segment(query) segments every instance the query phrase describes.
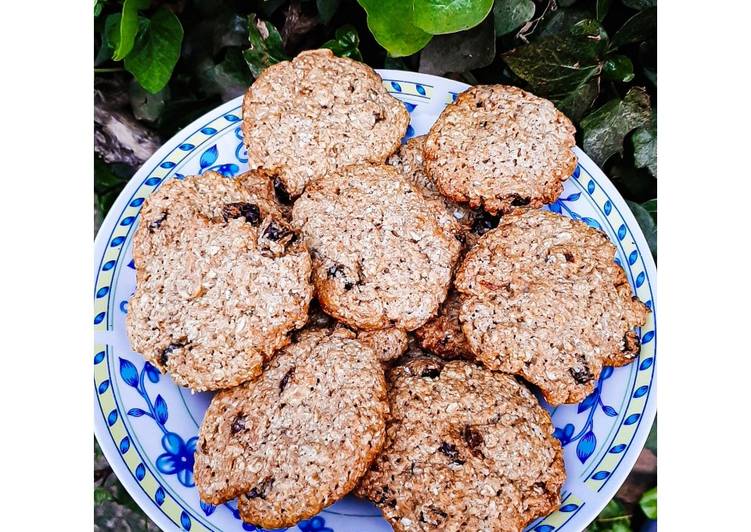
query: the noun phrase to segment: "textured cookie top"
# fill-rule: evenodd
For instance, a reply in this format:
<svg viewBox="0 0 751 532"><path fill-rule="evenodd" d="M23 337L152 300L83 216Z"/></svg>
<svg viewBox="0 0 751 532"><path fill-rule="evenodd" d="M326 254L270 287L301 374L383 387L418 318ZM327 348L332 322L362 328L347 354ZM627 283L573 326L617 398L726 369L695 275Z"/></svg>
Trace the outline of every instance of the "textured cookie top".
<svg viewBox="0 0 751 532"><path fill-rule="evenodd" d="M313 258L313 279L320 304L327 313L354 328L372 330L392 327L413 331L434 314L445 297L461 244L454 235L439 225L435 205L431 203L394 169L385 165L356 165L341 169L309 184L305 194L296 201L293 210L293 223L300 228Z"/></svg>
<svg viewBox="0 0 751 532"><path fill-rule="evenodd" d="M341 330L304 331L295 342L284 349L270 362L258 380L236 388L219 392L212 400L200 429L195 461L195 480L202 500L217 504L239 495L238 509L243 520L265 528L292 526L302 519L309 518L350 491L381 449L385 435L385 420L388 410L383 372L372 350L354 337L354 332Z"/></svg>
<svg viewBox="0 0 751 532"><path fill-rule="evenodd" d="M571 122L548 101L517 88L503 85L482 85L473 87L458 96L456 102L447 106L428 133L424 146L425 170L442 194L458 203L467 203L473 208L481 207L490 213L507 212L519 206L539 207L556 199L563 190L562 182L572 174L576 165L576 158L572 150L575 144L575 130Z"/></svg>
<svg viewBox="0 0 751 532"><path fill-rule="evenodd" d="M473 224L475 216L473 211L465 206L460 205L447 198L440 193L431 179L425 173L423 167L423 149L425 136L412 137L404 144L387 160L388 164L396 168L427 198L438 203L440 212L439 223L446 229L456 233L469 231Z"/></svg>
<svg viewBox="0 0 751 532"><path fill-rule="evenodd" d="M388 395L391 413L387 422L385 447L357 487L357 494L375 502L396 531L519 531L530 521L556 508L565 475L560 443L553 436L553 427L548 415L529 391L511 376L492 372L463 361L444 362L427 358L416 358L390 371Z"/></svg>
<svg viewBox="0 0 751 532"><path fill-rule="evenodd" d="M357 332L357 339L371 347L374 351L378 359L383 365L396 359L406 352L409 340L407 333L402 330L394 328L369 331L361 331Z"/></svg>
<svg viewBox="0 0 751 532"><path fill-rule="evenodd" d="M329 49L301 52L293 61L282 62L268 67L249 89L244 98L242 128L247 148L249 168L262 168L277 175L291 197L298 197L309 181L346 165L363 162L381 163L397 149L409 123L409 115L403 104L388 94L379 76L368 66L350 59L335 57Z"/></svg>
<svg viewBox="0 0 751 532"><path fill-rule="evenodd" d="M642 302L635 298L623 271L614 261L616 249L605 234L577 221L543 210L529 210L504 216L497 228L487 232L469 253L457 273L455 285L461 295L460 319L470 347L482 363L492 369L518 374L541 389L547 401L554 405L579 402L593 390L604 363L612 363L611 359L635 356L638 351L638 337L632 329L645 323L648 310Z"/></svg>
<svg viewBox="0 0 751 532"><path fill-rule="evenodd" d="M134 239L133 252L136 269L136 290L128 305L127 328L132 347L162 371L168 371L177 383L198 391L234 386L260 374L262 363L287 342L287 333L305 323L308 305L312 296L311 261L305 245L295 232L264 199L255 196L237 182L212 172L166 183L146 200Z"/></svg>
<svg viewBox="0 0 751 532"><path fill-rule="evenodd" d="M461 358L470 360L474 358L464 335L459 318L461 302L456 291L450 289L446 298L437 315L432 318L421 327L415 330L414 333L422 348L445 359Z"/></svg>

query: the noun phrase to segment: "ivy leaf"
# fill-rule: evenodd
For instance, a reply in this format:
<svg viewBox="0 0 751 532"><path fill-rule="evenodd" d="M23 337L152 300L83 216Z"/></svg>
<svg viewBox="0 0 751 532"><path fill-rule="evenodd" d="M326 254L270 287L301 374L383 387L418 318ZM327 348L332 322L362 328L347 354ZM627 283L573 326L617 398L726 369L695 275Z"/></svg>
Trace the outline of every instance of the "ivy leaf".
<svg viewBox="0 0 751 532"><path fill-rule="evenodd" d="M620 29L614 35L612 41L613 48L617 48L626 44L639 42L649 38L655 34L657 26L657 8L653 7L641 11L626 21Z"/></svg>
<svg viewBox="0 0 751 532"><path fill-rule="evenodd" d="M559 110L575 122L579 121L591 107L599 93L600 84L599 77L594 77L581 85L569 93L559 96L553 95L551 98Z"/></svg>
<svg viewBox="0 0 751 532"><path fill-rule="evenodd" d="M346 25L337 29L335 33L334 39L328 41L321 45L322 48L327 48L332 50L334 54L340 57L345 57L360 61L363 59L360 51L358 47L360 40L356 29L351 25Z"/></svg>
<svg viewBox="0 0 751 532"><path fill-rule="evenodd" d="M597 0L596 5L596 18L599 22L603 21L609 10L611 0Z"/></svg>
<svg viewBox="0 0 751 532"><path fill-rule="evenodd" d="M413 23L419 28L430 34L434 35L459 32L473 27L482 22L489 13L493 5L493 0L413 0Z"/></svg>
<svg viewBox="0 0 751 532"><path fill-rule="evenodd" d="M634 163L637 168L647 168L654 177L657 177L657 156L656 152L657 132L656 114L653 111L650 123L635 130L631 137L634 150Z"/></svg>
<svg viewBox="0 0 751 532"><path fill-rule="evenodd" d="M537 31L537 38L542 38L566 32L575 24L580 21L593 18L595 14L583 7L577 7L573 8L560 8L554 11L549 11L543 18Z"/></svg>
<svg viewBox="0 0 751 532"><path fill-rule="evenodd" d="M124 68L133 74L142 87L153 94L163 89L168 82L180 55L183 36L183 28L177 17L168 9L161 7L156 12L151 19L147 28L134 49L124 61Z"/></svg>
<svg viewBox="0 0 751 532"><path fill-rule="evenodd" d="M597 517L585 530L588 532L631 532L631 522L629 514L618 500L613 498L606 506Z"/></svg>
<svg viewBox="0 0 751 532"><path fill-rule="evenodd" d="M617 55L610 57L605 61L602 72L605 79L617 81L628 82L632 81L634 77L633 65L630 59L624 55Z"/></svg>
<svg viewBox="0 0 751 532"><path fill-rule="evenodd" d="M656 222L657 216L657 199L655 198L642 203L642 205L652 217Z"/></svg>
<svg viewBox="0 0 751 532"><path fill-rule="evenodd" d="M495 36L501 36L511 33L533 17L535 12L535 3L531 0L496 0L493 7L493 16L495 24Z"/></svg>
<svg viewBox="0 0 751 532"><path fill-rule="evenodd" d="M324 24L328 24L333 17L337 10L340 4L341 0L316 0L316 4L320 19Z"/></svg>
<svg viewBox="0 0 751 532"><path fill-rule="evenodd" d="M464 72L489 65L494 59L496 42L492 18L489 17L478 26L469 30L448 35L440 35L433 38L420 54L419 72L442 75L448 72Z"/></svg>
<svg viewBox="0 0 751 532"><path fill-rule="evenodd" d="M644 89L635 87L629 90L623 100L613 99L582 119L580 124L583 131L583 149L600 167L614 154L622 151L624 138L631 131L645 124L649 121L651 113L649 96Z"/></svg>
<svg viewBox="0 0 751 532"><path fill-rule="evenodd" d="M515 74L526 81L536 93L545 96L555 96L560 100L570 92L578 89L591 79L599 74L602 68L601 54L607 41L607 36L596 21L583 20L573 26L570 31L544 38L512 50L501 56Z"/></svg>
<svg viewBox="0 0 751 532"><path fill-rule="evenodd" d="M100 504L105 501L113 500L113 496L108 489L98 486L94 488L94 504Z"/></svg>
<svg viewBox="0 0 751 532"><path fill-rule="evenodd" d="M224 102L244 93L252 82L250 72L239 48L234 47L226 49L225 56L221 62L215 63L208 58L199 71L199 80L204 91L208 94L219 94Z"/></svg>
<svg viewBox="0 0 751 532"><path fill-rule="evenodd" d="M116 61L123 60L132 50L134 46L139 27L138 14L138 10L147 8L149 5L149 0L124 0L121 13L118 35L118 43L114 51L112 59Z"/></svg>
<svg viewBox="0 0 751 532"><path fill-rule="evenodd" d="M290 59L283 51L281 36L277 29L269 22L258 19L255 14L248 15L248 23L250 47L243 51L243 56L255 79L258 77L264 69L272 65Z"/></svg>
<svg viewBox="0 0 751 532"><path fill-rule="evenodd" d="M136 119L151 122L156 122L161 115L164 109L166 100L169 95L169 88L167 87L156 93L152 94L145 90L134 80L130 83L128 92L130 104Z"/></svg>
<svg viewBox="0 0 751 532"><path fill-rule="evenodd" d="M651 7L655 7L657 4L657 0L622 0L622 3L626 6L634 9L639 10L645 9Z"/></svg>
<svg viewBox="0 0 751 532"><path fill-rule="evenodd" d="M417 27L412 20L412 3L399 0L357 0L366 12L367 16L367 24L376 41L393 57L401 57L414 54L426 46L433 36Z"/></svg>
<svg viewBox="0 0 751 532"><path fill-rule="evenodd" d="M645 492L640 499L639 504L646 517L653 520L657 519L657 486Z"/></svg>
<svg viewBox="0 0 751 532"><path fill-rule="evenodd" d="M626 201L629 207L637 221L646 239L653 256L656 256L657 252L657 244L656 225L650 213L641 205L626 199Z"/></svg>

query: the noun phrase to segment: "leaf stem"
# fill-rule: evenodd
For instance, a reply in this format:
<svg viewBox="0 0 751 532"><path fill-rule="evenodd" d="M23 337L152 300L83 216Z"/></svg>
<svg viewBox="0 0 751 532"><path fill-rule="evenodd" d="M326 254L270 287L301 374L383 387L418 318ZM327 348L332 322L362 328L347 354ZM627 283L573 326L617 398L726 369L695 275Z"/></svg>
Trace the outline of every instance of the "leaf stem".
<svg viewBox="0 0 751 532"><path fill-rule="evenodd" d="M108 68L94 68L94 73L107 73L120 72L124 71L124 68L116 67L112 67Z"/></svg>

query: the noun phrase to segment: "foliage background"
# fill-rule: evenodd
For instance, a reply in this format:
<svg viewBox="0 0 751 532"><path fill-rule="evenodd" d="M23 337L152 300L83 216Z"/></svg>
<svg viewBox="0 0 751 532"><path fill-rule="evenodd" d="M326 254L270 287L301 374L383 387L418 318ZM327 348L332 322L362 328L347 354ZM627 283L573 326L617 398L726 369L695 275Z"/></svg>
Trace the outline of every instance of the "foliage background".
<svg viewBox="0 0 751 532"><path fill-rule="evenodd" d="M339 55L361 60L375 68L395 68L441 75L469 83L501 83L517 85L554 101L577 125L577 142L604 170L630 205L656 257L657 202L656 125L657 63L656 0L410 0L173 0L97 0L95 4L94 66L95 74L94 218L96 231L118 193L141 164L163 143L191 121L225 101L240 95L264 67L308 49L326 46ZM657 517L653 493L644 491L656 485L656 429L628 482L589 530L625 532L645 526L646 516ZM157 530L122 488L95 445L95 525L98 530Z"/></svg>

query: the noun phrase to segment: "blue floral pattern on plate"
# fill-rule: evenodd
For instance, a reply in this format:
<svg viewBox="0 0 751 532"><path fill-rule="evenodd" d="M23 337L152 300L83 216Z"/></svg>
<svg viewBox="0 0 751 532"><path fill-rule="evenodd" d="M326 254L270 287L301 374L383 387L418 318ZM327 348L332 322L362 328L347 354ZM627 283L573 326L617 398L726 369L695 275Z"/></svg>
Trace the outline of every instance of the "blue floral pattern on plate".
<svg viewBox="0 0 751 532"><path fill-rule="evenodd" d="M262 530L240 520L235 501L216 506L200 502L193 481L193 459L199 423L210 399L210 394L190 394L130 350L124 324L128 300L135 286L135 268L131 253L131 241L144 199L166 180L214 170L231 179L247 168L247 155L239 126L241 100L226 103L184 129L155 154L132 179L114 205L97 235L93 319L95 332L94 371L95 429L100 445L125 487L156 523L168 530ZM563 446L568 476L558 510L530 524L528 530L543 532L581 530L609 500L631 468L648 433L655 411L653 387L656 365L656 312L641 331L642 351L638 361L624 368L605 368L594 392L578 405L568 405L551 409L556 434ZM627 206L600 170L577 148L580 163L566 184L561 198L546 208L602 229L618 247L617 262L623 266L636 293L654 311L655 267L643 237ZM426 133L442 108L453 100L467 85L433 76L395 71L381 71L386 89L403 101L412 118L405 139ZM372 505L349 496L289 530L297 532L383 532L391 530Z"/></svg>

